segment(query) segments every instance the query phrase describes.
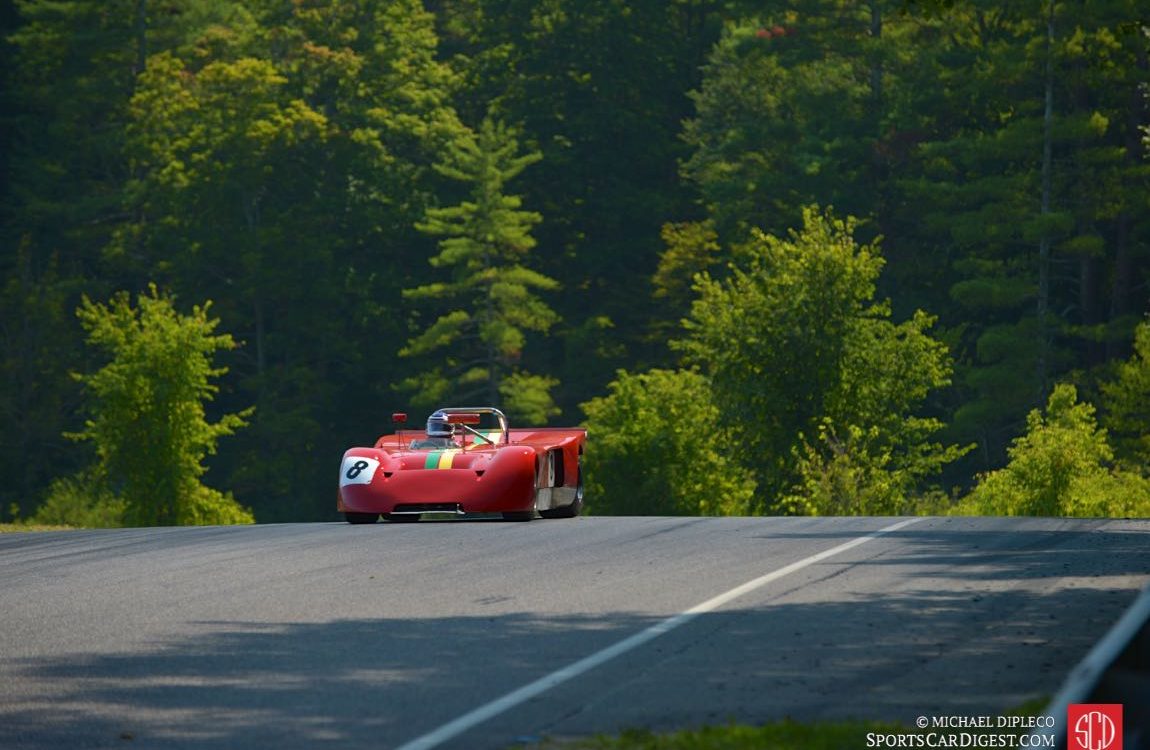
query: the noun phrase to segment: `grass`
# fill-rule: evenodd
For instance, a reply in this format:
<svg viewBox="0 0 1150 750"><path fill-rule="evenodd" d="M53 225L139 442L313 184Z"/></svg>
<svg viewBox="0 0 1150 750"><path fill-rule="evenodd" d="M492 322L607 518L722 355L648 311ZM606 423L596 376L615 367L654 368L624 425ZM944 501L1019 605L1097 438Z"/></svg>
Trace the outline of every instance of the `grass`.
<svg viewBox="0 0 1150 750"><path fill-rule="evenodd" d="M539 746L541 750L765 750L856 750L867 746L866 737L869 732L908 732L899 725L873 722L845 722L806 724L787 720L761 726L731 725L680 731L666 734L657 734L644 730L628 730L617 736L601 736L577 740L546 742Z"/></svg>
<svg viewBox="0 0 1150 750"><path fill-rule="evenodd" d="M36 532L49 531L75 530L72 526L15 523L0 523L0 533Z"/></svg>
<svg viewBox="0 0 1150 750"><path fill-rule="evenodd" d="M659 734L644 730L628 730L619 735L565 740L547 740L531 747L540 750L855 750L868 747L867 738L868 733L911 734L918 730L894 723L851 721L804 724L788 719L760 726L735 725L717 726ZM1038 716L1049 703L1049 696L1041 696L1002 713L1006 716ZM1008 730L1002 732L1016 734L1027 730Z"/></svg>

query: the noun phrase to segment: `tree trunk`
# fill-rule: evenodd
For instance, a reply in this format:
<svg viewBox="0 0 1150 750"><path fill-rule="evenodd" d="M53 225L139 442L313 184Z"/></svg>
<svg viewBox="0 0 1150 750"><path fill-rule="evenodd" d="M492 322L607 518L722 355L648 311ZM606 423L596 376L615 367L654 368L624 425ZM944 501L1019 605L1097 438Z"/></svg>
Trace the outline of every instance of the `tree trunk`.
<svg viewBox="0 0 1150 750"><path fill-rule="evenodd" d="M147 59L147 0L136 0L135 7L135 19L134 26L136 41L136 58L135 73L138 77L145 71Z"/></svg>
<svg viewBox="0 0 1150 750"><path fill-rule="evenodd" d="M1113 323L1135 312L1131 308L1131 280L1135 273L1135 262L1131 246L1131 231L1133 219L1129 210L1125 209L1116 217L1115 251L1110 298L1109 321ZM1143 159L1142 133L1140 129L1146 113L1146 102L1142 91L1130 91L1129 119L1125 124L1124 153L1124 169L1136 170ZM1131 353L1131 340L1107 338L1107 359L1124 358ZM1137 69L1144 75L1149 65L1145 52L1138 55Z"/></svg>
<svg viewBox="0 0 1150 750"><path fill-rule="evenodd" d="M1048 228L1044 223L1039 246L1037 317L1039 337L1036 374L1037 398L1039 403L1046 397L1051 339L1049 316L1051 241ZM1052 174L1052 134L1054 78L1053 74L1054 10L1054 0L1048 0L1048 11L1046 33L1045 82L1041 179L1041 215L1044 221L1050 212Z"/></svg>

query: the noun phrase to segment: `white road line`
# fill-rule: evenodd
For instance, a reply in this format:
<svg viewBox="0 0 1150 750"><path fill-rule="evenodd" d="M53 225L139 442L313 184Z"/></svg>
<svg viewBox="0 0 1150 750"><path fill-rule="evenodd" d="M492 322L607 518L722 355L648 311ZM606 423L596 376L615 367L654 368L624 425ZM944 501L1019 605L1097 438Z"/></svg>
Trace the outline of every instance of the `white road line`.
<svg viewBox="0 0 1150 750"><path fill-rule="evenodd" d="M788 575L890 533L901 529L924 519L917 517L896 523L795 562L747 582L654 625L609 647L565 667L471 711L444 725L401 746L396 750L429 750L464 733L472 728L561 684L585 673L690 621L699 615L711 612L731 601Z"/></svg>

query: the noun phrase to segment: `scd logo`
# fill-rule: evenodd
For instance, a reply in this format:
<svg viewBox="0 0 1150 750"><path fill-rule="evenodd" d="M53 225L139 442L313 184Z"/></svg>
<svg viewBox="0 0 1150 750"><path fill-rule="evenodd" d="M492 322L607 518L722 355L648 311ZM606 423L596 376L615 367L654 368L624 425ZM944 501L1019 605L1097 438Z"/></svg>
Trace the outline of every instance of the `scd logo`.
<svg viewBox="0 0 1150 750"><path fill-rule="evenodd" d="M1067 725L1069 750L1122 750L1122 704L1071 704L1068 708L1068 716Z"/></svg>

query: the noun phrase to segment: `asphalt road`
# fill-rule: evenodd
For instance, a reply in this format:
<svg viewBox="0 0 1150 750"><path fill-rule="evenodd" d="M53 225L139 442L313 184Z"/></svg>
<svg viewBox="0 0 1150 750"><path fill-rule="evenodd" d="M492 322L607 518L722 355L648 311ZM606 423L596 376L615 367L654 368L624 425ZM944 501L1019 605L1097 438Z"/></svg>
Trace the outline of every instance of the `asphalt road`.
<svg viewBox="0 0 1150 750"><path fill-rule="evenodd" d="M876 536L899 519L714 518L587 518L527 523L454 522L365 526L330 524L123 530L0 535L0 748L503 748L630 727L663 729L738 721L849 718L911 722L919 715L988 715L1056 691L1066 674L1150 581L1150 521L1007 519L924 519Z"/></svg>

